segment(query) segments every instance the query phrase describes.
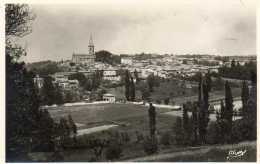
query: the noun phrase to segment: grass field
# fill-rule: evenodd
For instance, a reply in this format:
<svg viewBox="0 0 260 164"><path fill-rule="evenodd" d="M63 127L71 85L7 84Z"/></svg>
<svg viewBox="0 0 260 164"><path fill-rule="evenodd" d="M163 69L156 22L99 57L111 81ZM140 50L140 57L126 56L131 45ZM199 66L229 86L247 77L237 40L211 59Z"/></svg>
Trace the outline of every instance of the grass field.
<svg viewBox="0 0 260 164"><path fill-rule="evenodd" d="M163 152L162 153L149 156L132 159L128 160L128 162L182 162L256 162L256 142L254 141L252 142L244 142L236 144L224 145L220 145L204 146L200 147L192 148L187 147L185 150L179 150L173 149L167 153ZM244 155L236 157L232 156L229 156L229 151L233 151L237 152L240 151L244 151L245 153Z"/></svg>
<svg viewBox="0 0 260 164"><path fill-rule="evenodd" d="M120 125L108 131L127 132L129 136L131 141L124 147L123 156L125 158L137 157L141 155L145 155L143 148L141 143L136 143L137 138L136 132L140 133L144 136L147 136L149 133L148 114L147 107L142 105L128 104L96 104L94 105L90 105L67 107L60 107L49 109L52 117L56 120L63 116L67 117L68 114L70 114L75 122L81 124L85 124L78 129L82 129L89 128L104 125L111 124L112 121L114 124L118 124ZM170 111L170 109L157 109L157 129L158 137L166 131L172 130L176 117L162 114L163 113ZM93 155L90 149L75 149L71 150L65 150L65 161L89 161L92 155ZM101 133L97 133L97 135L102 135L102 131ZM121 126L122 123L126 126Z"/></svg>
<svg viewBox="0 0 260 164"><path fill-rule="evenodd" d="M139 118L143 118L140 120L147 118L148 118L148 113L147 111L148 107L142 105L128 104L92 104L90 105L78 106L74 106L66 107L62 106L54 108L49 109L49 111L54 120L58 120L62 117L66 117L70 114L75 122L80 124L84 124L86 126L81 126L81 128L86 128L101 125L107 124L113 122L122 122L127 123L127 121L132 119ZM157 112L160 113L169 111L169 109L157 109Z"/></svg>

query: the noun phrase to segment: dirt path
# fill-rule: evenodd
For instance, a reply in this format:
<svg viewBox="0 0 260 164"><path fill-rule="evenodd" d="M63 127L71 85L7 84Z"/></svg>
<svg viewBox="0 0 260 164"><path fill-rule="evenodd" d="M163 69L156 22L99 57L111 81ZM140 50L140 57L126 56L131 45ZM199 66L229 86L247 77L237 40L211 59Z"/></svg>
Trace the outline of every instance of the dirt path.
<svg viewBox="0 0 260 164"><path fill-rule="evenodd" d="M86 135L84 134L89 134L93 133L107 130L111 128L117 127L119 125L110 124L112 125L107 125L99 126L91 128L78 130L77 132L77 136Z"/></svg>

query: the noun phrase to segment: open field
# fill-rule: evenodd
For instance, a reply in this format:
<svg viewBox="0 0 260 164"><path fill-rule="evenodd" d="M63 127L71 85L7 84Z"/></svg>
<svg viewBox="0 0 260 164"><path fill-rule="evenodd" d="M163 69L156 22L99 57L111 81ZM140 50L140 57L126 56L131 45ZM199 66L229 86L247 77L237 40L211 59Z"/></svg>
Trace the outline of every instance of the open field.
<svg viewBox="0 0 260 164"><path fill-rule="evenodd" d="M57 121L62 117L66 117L70 114L75 122L79 124L84 124L84 126L79 127L81 128L88 128L102 125L114 123L118 123L122 122L127 124L127 120L131 118L139 117L148 118L148 114L147 109L150 108L142 105L128 104L90 104L92 105L74 106L67 107L61 106L53 108L50 108L49 111L52 117ZM170 109L157 109L157 112L160 113L170 111Z"/></svg>
<svg viewBox="0 0 260 164"><path fill-rule="evenodd" d="M140 143L136 143L137 137L136 132L140 133L144 136L147 136L149 133L148 115L147 106L131 104L96 104L92 105L79 106L63 107L58 107L49 109L52 117L56 120L63 116L71 115L73 119L77 123L84 124L84 126L79 127L79 131L83 132L88 129L94 131L99 136L103 135L102 131L94 130L94 128L99 128L113 124L114 125L119 125L112 128L107 128L111 131L126 132L129 136L130 140L128 144L124 146L123 150L123 157L126 158L136 157L145 155L142 144ZM176 116L166 115L162 114L170 111L170 109L162 108L156 108L157 112L157 129L158 137L166 131L172 131L172 128L176 120ZM93 155L90 149L83 148L81 149L74 149L65 151L65 161L89 161ZM88 130L85 134L89 134Z"/></svg>

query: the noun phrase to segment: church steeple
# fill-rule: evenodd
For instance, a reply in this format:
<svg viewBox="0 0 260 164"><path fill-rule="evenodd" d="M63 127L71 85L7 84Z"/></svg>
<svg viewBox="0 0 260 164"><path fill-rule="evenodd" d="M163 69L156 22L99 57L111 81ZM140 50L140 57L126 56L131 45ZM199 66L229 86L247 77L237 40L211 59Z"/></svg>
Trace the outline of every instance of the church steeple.
<svg viewBox="0 0 260 164"><path fill-rule="evenodd" d="M94 53L94 45L92 37L92 35L90 35L89 46L88 45L89 49L89 55L94 55L95 51Z"/></svg>

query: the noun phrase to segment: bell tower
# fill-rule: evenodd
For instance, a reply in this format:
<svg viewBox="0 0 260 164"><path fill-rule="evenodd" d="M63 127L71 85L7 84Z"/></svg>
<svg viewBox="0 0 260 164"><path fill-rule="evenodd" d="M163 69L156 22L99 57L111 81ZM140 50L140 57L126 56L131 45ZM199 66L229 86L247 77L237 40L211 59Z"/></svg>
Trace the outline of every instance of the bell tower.
<svg viewBox="0 0 260 164"><path fill-rule="evenodd" d="M89 51L89 55L94 55L95 51L94 53L94 46L93 42L92 35L90 35L89 46L88 44Z"/></svg>

